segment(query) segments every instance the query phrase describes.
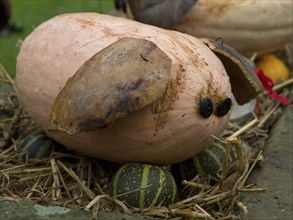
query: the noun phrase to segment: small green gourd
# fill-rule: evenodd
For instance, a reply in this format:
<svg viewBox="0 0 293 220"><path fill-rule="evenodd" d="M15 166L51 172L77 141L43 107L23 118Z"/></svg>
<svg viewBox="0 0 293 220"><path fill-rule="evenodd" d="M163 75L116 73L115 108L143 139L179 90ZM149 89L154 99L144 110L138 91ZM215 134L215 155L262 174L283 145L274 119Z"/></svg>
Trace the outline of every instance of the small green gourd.
<svg viewBox="0 0 293 220"><path fill-rule="evenodd" d="M24 152L25 154L22 160L25 160L27 154L28 159L39 159L46 158L50 156L53 150L54 144L54 140L48 137L45 132L39 131L34 131L25 138L19 147L20 152Z"/></svg>
<svg viewBox="0 0 293 220"><path fill-rule="evenodd" d="M162 206L168 205L174 203L177 196L177 188L176 183L172 175L167 171L160 167L152 165L136 163L128 163L121 167L114 175L111 181L109 189L109 195L116 197L120 200L125 202L133 207L144 208L161 205Z"/></svg>
<svg viewBox="0 0 293 220"><path fill-rule="evenodd" d="M198 174L203 177L211 176L214 179L218 179L218 172L223 166L224 159L225 157L225 153L226 149L222 143L216 140L207 148L199 154L194 157L172 166L172 172L176 178L177 182L181 182L181 180L190 180L194 178ZM235 159L234 153L231 151L228 162L230 162Z"/></svg>

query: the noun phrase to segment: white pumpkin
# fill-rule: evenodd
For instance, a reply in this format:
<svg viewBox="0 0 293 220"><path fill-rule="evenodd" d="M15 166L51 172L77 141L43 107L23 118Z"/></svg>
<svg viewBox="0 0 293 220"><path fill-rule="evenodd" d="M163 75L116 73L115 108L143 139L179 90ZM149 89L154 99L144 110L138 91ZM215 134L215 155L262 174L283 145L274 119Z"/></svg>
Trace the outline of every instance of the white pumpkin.
<svg viewBox="0 0 293 220"><path fill-rule="evenodd" d="M177 23L174 29L197 37L209 37L215 39L221 37L225 42L243 53L250 54L257 52L260 54L271 52L279 48L286 43L291 42L293 31L293 1L289 0L281 0L283 1L273 0L268 1L266 0L230 0L214 1L198 0L194 7Z"/></svg>
<svg viewBox="0 0 293 220"><path fill-rule="evenodd" d="M163 6L164 1L143 0L128 0L133 7L126 6L126 14L120 13L116 15L139 20L140 22L152 24L158 26L165 24L170 24L170 21L177 22L173 27L166 27L197 37L211 38L213 39L222 38L226 44L231 46L247 56L251 55L256 52L260 55L271 52L281 47L292 40L293 30L293 1L291 0L195 0L194 4L186 14L182 16L182 11L186 12L186 7L178 2L173 4L164 4ZM125 3L127 0L117 0ZM169 21L162 22L162 18ZM161 17L157 18L159 13Z"/></svg>

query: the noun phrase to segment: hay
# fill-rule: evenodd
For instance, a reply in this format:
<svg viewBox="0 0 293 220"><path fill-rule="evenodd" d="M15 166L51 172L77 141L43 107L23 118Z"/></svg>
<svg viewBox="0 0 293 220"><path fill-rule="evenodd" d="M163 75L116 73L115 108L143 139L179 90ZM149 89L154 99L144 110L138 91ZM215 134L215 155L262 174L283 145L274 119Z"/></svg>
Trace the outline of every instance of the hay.
<svg viewBox="0 0 293 220"><path fill-rule="evenodd" d="M282 113L280 103L272 99L264 93L258 97L258 112L248 119L244 125L240 126L234 123L229 123L228 127L220 138L222 141L236 136L242 140L242 160L237 160L227 166L220 181L212 184L209 180L197 176L191 181L183 180L183 188L180 192L178 202L166 207L153 207L142 209L131 207L115 198L110 197L106 192L112 176L119 166L113 163L94 159L85 156L54 152L49 158L30 161L26 163L18 159L22 154L18 148L23 139L30 133L37 128L20 106L14 82L9 76L2 66L0 66L0 80L1 84L0 107L1 116L0 121L0 196L12 199L28 199L41 205L57 205L71 208L93 210L93 217L100 211L119 212L132 215L141 215L159 217L166 219L195 219L199 218L212 219L238 219L240 211L245 214L249 211L240 199L241 192L265 192L266 188L256 188L246 183L248 176L257 164L262 161L262 150L265 146L265 142L269 135L270 128ZM289 79L281 85L278 85L274 88L280 90L285 97L288 92L284 87L292 84L293 80Z"/></svg>

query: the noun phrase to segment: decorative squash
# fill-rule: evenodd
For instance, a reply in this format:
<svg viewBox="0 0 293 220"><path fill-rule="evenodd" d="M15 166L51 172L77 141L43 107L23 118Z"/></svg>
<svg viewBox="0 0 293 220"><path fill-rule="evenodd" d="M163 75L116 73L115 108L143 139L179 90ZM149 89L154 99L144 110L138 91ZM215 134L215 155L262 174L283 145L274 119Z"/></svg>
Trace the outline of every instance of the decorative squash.
<svg viewBox="0 0 293 220"><path fill-rule="evenodd" d="M228 107L222 115L217 114L218 106L232 97L229 78L223 64L230 74L234 92L238 92L237 97L244 102L252 98L261 90L258 83L249 75L254 73L253 69L249 70L241 56L224 45L211 41L204 43L193 37L177 32L165 30L122 18L92 13L61 14L38 26L23 42L17 60L16 81L22 103L37 125L60 143L72 149L94 157L119 163L134 162L142 162L154 164L170 164L182 161L202 151L212 141L211 134L220 135L229 120L230 114ZM222 63L212 50L226 61ZM233 71L228 71L231 63ZM209 105L202 104L208 100ZM208 110L208 115L202 114Z"/></svg>
<svg viewBox="0 0 293 220"><path fill-rule="evenodd" d="M172 171L177 181L180 185L182 180L190 180L194 178L198 174L203 177L209 176L215 179L218 179L218 171L222 168L225 156L225 148L222 143L218 141L214 141L211 145L199 154L194 157L172 166ZM232 161L235 157L234 153L235 152L231 151L231 155L228 161Z"/></svg>
<svg viewBox="0 0 293 220"><path fill-rule="evenodd" d="M160 205L165 206L174 203L177 196L177 187L175 181L170 173L163 169L157 166L150 165L137 163L130 163L126 164L119 169L113 177L110 184L109 193L112 196L116 196L118 200L124 201L128 204L135 207L144 208Z"/></svg>
<svg viewBox="0 0 293 220"><path fill-rule="evenodd" d="M61 145L53 140L52 138L48 137L46 133L38 130L36 130L25 137L25 138L22 142L19 147L20 152L21 152L25 153L24 157L19 159L22 159L20 160L33 159L40 159L49 157L54 152L56 152L68 154L74 154L74 152Z"/></svg>
<svg viewBox="0 0 293 220"><path fill-rule="evenodd" d="M293 3L291 0L279 1L262 1L252 0L248 1L238 0L221 1L191 0L186 2L174 1L170 5L168 1L152 0L128 0L130 7L124 7L126 10L126 17L157 26L166 28L170 28L197 37L207 37L216 39L220 37L227 43L239 51L248 55L256 52L260 55L265 53L272 52L286 43L291 42L293 31L292 27L293 23ZM189 6L190 11L186 11L187 2ZM167 24L173 24L172 26Z"/></svg>
<svg viewBox="0 0 293 220"><path fill-rule="evenodd" d="M25 138L19 147L20 151L26 153L23 159L25 159L27 153L27 159L37 159L46 158L50 156L53 150L54 146L54 140L48 137L45 132L39 131L34 131Z"/></svg>

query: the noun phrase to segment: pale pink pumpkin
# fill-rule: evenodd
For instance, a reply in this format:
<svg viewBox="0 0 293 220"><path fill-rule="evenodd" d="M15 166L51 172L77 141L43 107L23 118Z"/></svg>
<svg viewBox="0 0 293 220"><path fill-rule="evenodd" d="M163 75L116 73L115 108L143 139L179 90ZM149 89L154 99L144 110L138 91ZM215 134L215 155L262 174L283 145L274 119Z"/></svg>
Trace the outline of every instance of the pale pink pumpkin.
<svg viewBox="0 0 293 220"><path fill-rule="evenodd" d="M229 78L223 65L216 55L204 44L199 40L188 35L173 31L165 30L126 19L93 13L76 13L59 15L45 22L35 29L23 42L17 60L17 70L16 81L20 99L23 105L37 125L47 132L51 109L58 94L65 85L68 79L75 74L82 64L98 52L111 44L124 37L131 37L147 39L154 43L172 59L171 78L178 81L176 98L172 107L164 114L165 119L158 128L158 119L159 115L152 112L153 105L149 105L110 124L106 128L70 135L53 132L48 132L54 139L68 147L84 154L101 159L122 163L133 161L157 164L172 164L194 156L210 144L213 139L211 135L218 136L225 128L230 117L230 112L222 117L212 114L209 118L205 118L200 115L198 106L201 98L208 98L212 100L215 108L223 99L231 97L231 89Z"/></svg>

